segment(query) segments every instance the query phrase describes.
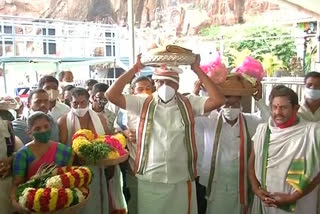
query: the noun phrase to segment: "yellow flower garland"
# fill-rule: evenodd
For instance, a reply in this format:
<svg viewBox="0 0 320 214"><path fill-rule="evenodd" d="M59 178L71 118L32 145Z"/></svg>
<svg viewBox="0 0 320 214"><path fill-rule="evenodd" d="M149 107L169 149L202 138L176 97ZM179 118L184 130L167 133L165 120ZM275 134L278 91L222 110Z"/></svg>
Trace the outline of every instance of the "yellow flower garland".
<svg viewBox="0 0 320 214"><path fill-rule="evenodd" d="M74 170L78 175L79 173L79 185L76 187L80 187L84 185L88 185L91 181L92 175L91 170L86 167L79 167L79 168ZM61 179L61 175L57 175L48 179L45 184L47 188L67 188L65 185L64 187ZM63 174L66 175L69 180L70 186L70 188L74 188L75 186L75 179L77 179L73 176L71 172L67 172ZM79 169L84 169L88 174L88 183L85 184L84 181L84 176L83 172Z"/></svg>
<svg viewBox="0 0 320 214"><path fill-rule="evenodd" d="M42 195L44 191L44 189L42 188L38 188L40 189L37 189L34 199L33 210L36 212L40 212L41 205L40 204L40 198Z"/></svg>
<svg viewBox="0 0 320 214"><path fill-rule="evenodd" d="M53 211L56 210L56 207L58 199L58 189L54 188L51 188L50 196L49 207L49 211Z"/></svg>
<svg viewBox="0 0 320 214"><path fill-rule="evenodd" d="M79 130L74 134L77 135L84 135L89 141L93 141L91 140L95 139L95 137L94 133L90 130L85 129L81 129Z"/></svg>
<svg viewBox="0 0 320 214"><path fill-rule="evenodd" d="M81 170L77 170L77 172L79 176L80 180L79 185L81 188L84 184L84 175Z"/></svg>
<svg viewBox="0 0 320 214"><path fill-rule="evenodd" d="M115 159L120 157L120 155L118 151L110 151L107 156L108 159Z"/></svg>
<svg viewBox="0 0 320 214"><path fill-rule="evenodd" d="M72 147L72 148L75 152L76 154L81 155L80 151L79 150L81 146L90 144L92 143L85 138L85 137L80 136L78 137L77 138L73 140Z"/></svg>
<svg viewBox="0 0 320 214"><path fill-rule="evenodd" d="M92 131L84 129L79 129L74 135L75 138L73 140L72 147L75 153L81 157L86 158L81 155L80 149L83 145L87 145L92 143L95 144L100 144L98 143L104 144L105 142L105 136L103 135L95 135ZM126 139L124 135L120 133L115 134L110 137L116 140L121 144L122 148L126 148ZM113 148L106 156L107 159L116 159L120 157L119 151L118 151Z"/></svg>
<svg viewBox="0 0 320 214"><path fill-rule="evenodd" d="M75 187L75 177L71 175L73 174L69 173L68 174L68 178L70 183L70 187L73 188Z"/></svg>
<svg viewBox="0 0 320 214"><path fill-rule="evenodd" d="M72 190L68 188L65 189L65 190L67 194L68 200L64 207L65 207L65 208L70 206L73 201L73 197Z"/></svg>

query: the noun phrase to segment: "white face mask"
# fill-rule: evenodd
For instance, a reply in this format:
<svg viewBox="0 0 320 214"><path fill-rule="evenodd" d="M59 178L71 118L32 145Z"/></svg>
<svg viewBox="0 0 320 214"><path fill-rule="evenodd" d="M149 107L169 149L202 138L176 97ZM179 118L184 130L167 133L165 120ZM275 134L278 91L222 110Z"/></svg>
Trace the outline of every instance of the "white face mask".
<svg viewBox="0 0 320 214"><path fill-rule="evenodd" d="M65 81L59 83L61 87L66 87L64 86L70 85L74 86L76 84L73 82L63 82Z"/></svg>
<svg viewBox="0 0 320 214"><path fill-rule="evenodd" d="M162 101L166 103L167 102L171 100L174 96L176 92L175 91L173 88L165 84L163 84L163 85L159 87L157 93L158 91L158 95Z"/></svg>
<svg viewBox="0 0 320 214"><path fill-rule="evenodd" d="M58 90L50 89L51 90L47 90L47 92L49 96L49 101L53 101L57 100L57 99L59 95L59 91Z"/></svg>
<svg viewBox="0 0 320 214"><path fill-rule="evenodd" d="M88 112L89 108L88 106L84 108L75 108L77 109L72 108L72 112L79 117L82 117Z"/></svg>
<svg viewBox="0 0 320 214"><path fill-rule="evenodd" d="M238 116L240 114L241 110L240 108L226 108L222 107L223 112L222 113L225 118L230 121L231 121L235 120Z"/></svg>
<svg viewBox="0 0 320 214"><path fill-rule="evenodd" d="M316 100L320 99L320 91L319 89L315 89L305 88L304 93L304 94L307 99Z"/></svg>

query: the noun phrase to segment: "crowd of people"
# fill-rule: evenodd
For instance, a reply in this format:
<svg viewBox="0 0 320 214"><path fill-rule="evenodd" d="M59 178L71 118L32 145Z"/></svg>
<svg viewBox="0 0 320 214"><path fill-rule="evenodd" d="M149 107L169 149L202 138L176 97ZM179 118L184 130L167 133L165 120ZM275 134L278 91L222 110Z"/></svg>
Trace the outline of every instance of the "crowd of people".
<svg viewBox="0 0 320 214"><path fill-rule="evenodd" d="M319 185L320 177L320 73L314 72L308 73L305 78L304 102L299 104L297 93L282 84L273 88L269 97L269 108L262 99L262 85L258 83L258 91L253 96L259 111L252 113L242 112L242 96L231 94L222 90L200 69L200 57L190 67L199 79L194 86L194 94L179 94L179 75L174 68L163 66L155 69L152 77L135 76L144 66L138 57L135 65L116 80L111 86L92 80L88 80L85 87L73 87L73 74L69 71L60 73L58 80L53 76L44 76L39 80L38 88L30 93L24 110L16 114L16 119L8 110L0 110L0 198L1 214L28 213L18 205L15 192L18 186L32 177L43 164L53 163L59 166L86 164L78 161L71 147L73 134L80 129L87 129L102 135L121 132L126 136L129 159L123 164L110 167L104 167L93 165L88 166L94 174L90 188L90 196L87 203L78 213L116 214L120 213L141 214L196 214L284 214L288 213L303 214L307 213L316 214L320 209ZM123 181L123 185L111 190L110 185ZM130 93L123 93L126 84L130 84Z"/></svg>

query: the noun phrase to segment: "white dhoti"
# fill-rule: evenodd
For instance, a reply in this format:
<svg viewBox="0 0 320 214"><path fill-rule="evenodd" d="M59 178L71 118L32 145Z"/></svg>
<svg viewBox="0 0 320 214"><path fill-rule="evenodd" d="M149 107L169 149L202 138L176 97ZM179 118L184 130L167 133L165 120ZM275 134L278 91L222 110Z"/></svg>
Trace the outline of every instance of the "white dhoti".
<svg viewBox="0 0 320 214"><path fill-rule="evenodd" d="M211 195L207 199L207 214L228 214L226 213L235 214L241 214L242 207L239 201L239 187L238 183L239 177L238 173L239 169L239 160L235 158L235 160L228 164L222 163L216 165L216 174L213 185L214 188Z"/></svg>
<svg viewBox="0 0 320 214"><path fill-rule="evenodd" d="M108 214L109 210L109 205L108 207L109 202L108 197L106 177L105 178L104 168L99 167L95 166L88 166L92 171L94 176L90 185L89 186L90 192L90 196L86 205L82 210L81 208L80 214L89 214L93 213L100 214ZM69 141L68 142L71 146L71 139L73 134L72 131L73 129L76 133L77 130L81 129L81 127L77 116L73 115L73 113L69 111L67 118L68 137ZM89 110L90 117L93 122L94 127L97 134L101 135L105 134L104 129L97 114L91 110Z"/></svg>
<svg viewBox="0 0 320 214"><path fill-rule="evenodd" d="M196 214L197 212L196 190L195 186L195 182L189 182L189 184L185 181L177 183L171 184L159 183L144 181L138 179L138 208L137 213L141 214ZM188 211L190 207L190 213Z"/></svg>

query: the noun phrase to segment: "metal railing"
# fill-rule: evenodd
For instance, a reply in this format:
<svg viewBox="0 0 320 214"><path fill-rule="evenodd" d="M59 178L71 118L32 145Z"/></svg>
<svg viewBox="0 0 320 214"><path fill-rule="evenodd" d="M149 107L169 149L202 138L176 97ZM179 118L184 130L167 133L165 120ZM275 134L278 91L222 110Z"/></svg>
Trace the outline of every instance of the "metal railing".
<svg viewBox="0 0 320 214"><path fill-rule="evenodd" d="M115 25L86 22L80 22L49 19L37 19L9 16L0 16L0 46L3 48L0 52L0 56L46 56L71 57L111 56L115 56L119 55L119 50L118 37L119 39L118 27Z"/></svg>
<svg viewBox="0 0 320 214"><path fill-rule="evenodd" d="M275 86L280 85L284 85L290 88L296 92L298 96L300 104L303 101L304 97L304 90L305 86L304 81L304 77L277 77L272 78L268 77L270 78L264 78L261 83L262 83L262 98L267 106L268 104L269 106L269 96L271 91ZM257 111L256 106L254 100L252 98L251 103L251 112Z"/></svg>
<svg viewBox="0 0 320 214"><path fill-rule="evenodd" d="M267 100L271 91L274 86L279 85L284 85L290 88L296 92L299 98L299 102L303 100L304 87L305 87L304 81L304 77L279 77L277 78L264 78L262 82L261 81L263 88L263 98Z"/></svg>

